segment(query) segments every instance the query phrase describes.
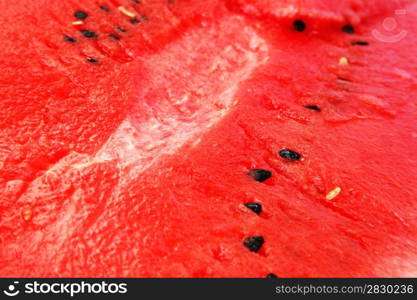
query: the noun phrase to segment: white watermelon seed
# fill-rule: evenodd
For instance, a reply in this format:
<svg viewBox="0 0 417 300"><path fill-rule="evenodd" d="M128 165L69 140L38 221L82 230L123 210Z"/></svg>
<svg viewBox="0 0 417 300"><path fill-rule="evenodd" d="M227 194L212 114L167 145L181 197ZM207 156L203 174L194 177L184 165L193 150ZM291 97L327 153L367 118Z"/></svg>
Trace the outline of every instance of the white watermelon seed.
<svg viewBox="0 0 417 300"><path fill-rule="evenodd" d="M337 187L335 188L326 195L326 199L328 200L332 200L333 199L341 192L341 188L339 187Z"/></svg>
<svg viewBox="0 0 417 300"><path fill-rule="evenodd" d="M28 221L32 218L32 210L30 209L24 209L26 210L22 211L22 216L23 220L27 222Z"/></svg>
<svg viewBox="0 0 417 300"><path fill-rule="evenodd" d="M124 7L123 6L119 6L118 9L121 13L129 17L130 18L134 18L136 14L135 13L128 10Z"/></svg>
<svg viewBox="0 0 417 300"><path fill-rule="evenodd" d="M348 65L349 63L348 59L345 57L341 57L339 60L339 65Z"/></svg>

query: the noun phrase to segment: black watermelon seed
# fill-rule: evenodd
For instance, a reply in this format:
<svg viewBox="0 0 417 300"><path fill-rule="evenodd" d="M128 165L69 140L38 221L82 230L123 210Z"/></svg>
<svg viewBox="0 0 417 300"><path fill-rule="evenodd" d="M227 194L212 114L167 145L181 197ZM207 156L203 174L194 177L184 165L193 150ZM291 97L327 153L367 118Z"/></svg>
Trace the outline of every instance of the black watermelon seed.
<svg viewBox="0 0 417 300"><path fill-rule="evenodd" d="M138 24L139 22L139 20L138 19L134 17L135 18L132 18L128 21L133 24Z"/></svg>
<svg viewBox="0 0 417 300"><path fill-rule="evenodd" d="M261 169L251 169L248 174L251 177L255 180L259 182L262 182L266 180L272 176L272 172L267 170Z"/></svg>
<svg viewBox="0 0 417 300"><path fill-rule="evenodd" d="M313 110L320 112L321 110L318 106L314 105L306 105L305 108Z"/></svg>
<svg viewBox="0 0 417 300"><path fill-rule="evenodd" d="M109 8L106 6L102 5L98 7L101 7L99 8L106 12L110 12L110 8Z"/></svg>
<svg viewBox="0 0 417 300"><path fill-rule="evenodd" d="M278 276L272 273L268 273L270 274L267 274L266 278L278 278Z"/></svg>
<svg viewBox="0 0 417 300"><path fill-rule="evenodd" d="M305 30L306 28L306 23L305 25L304 21L300 20L296 20L293 22L293 26L295 30L301 32Z"/></svg>
<svg viewBox="0 0 417 300"><path fill-rule="evenodd" d="M368 46L370 44L366 41L352 41L351 44L354 45L364 46Z"/></svg>
<svg viewBox="0 0 417 300"><path fill-rule="evenodd" d="M264 243L264 238L261 236L251 236L253 237L249 237L244 240L243 245L247 248L252 252L258 252Z"/></svg>
<svg viewBox="0 0 417 300"><path fill-rule="evenodd" d="M135 3L139 4L142 3L138 0L131 0Z"/></svg>
<svg viewBox="0 0 417 300"><path fill-rule="evenodd" d="M354 26L347 24L349 25L346 25L342 27L342 31L346 33L351 34L355 33L355 31L353 27Z"/></svg>
<svg viewBox="0 0 417 300"><path fill-rule="evenodd" d="M301 157L302 156L298 153L294 151L287 149L283 149L279 151L279 155L283 158L288 161L296 161L300 159Z"/></svg>
<svg viewBox="0 0 417 300"><path fill-rule="evenodd" d="M96 59L89 57L86 58L88 62L89 61L91 63L96 63L100 62Z"/></svg>
<svg viewBox="0 0 417 300"><path fill-rule="evenodd" d="M120 36L119 36L115 34L109 34L108 36L113 39L116 40L120 40Z"/></svg>
<svg viewBox="0 0 417 300"><path fill-rule="evenodd" d="M77 42L77 41L76 39L66 35L63 35L64 40L68 42L73 43Z"/></svg>
<svg viewBox="0 0 417 300"><path fill-rule="evenodd" d="M74 16L78 19L81 20L85 20L88 16L89 15L85 12L80 10L78 10L74 12Z"/></svg>
<svg viewBox="0 0 417 300"><path fill-rule="evenodd" d="M244 204L246 205L245 206L257 214L260 214L262 211L262 205L257 203L249 202Z"/></svg>
<svg viewBox="0 0 417 300"><path fill-rule="evenodd" d="M82 35L88 38L95 38L99 36L94 32L89 30L88 30L82 30L80 31Z"/></svg>
<svg viewBox="0 0 417 300"><path fill-rule="evenodd" d="M124 33L126 32L126 30L118 26L119 27L116 27L117 30Z"/></svg>

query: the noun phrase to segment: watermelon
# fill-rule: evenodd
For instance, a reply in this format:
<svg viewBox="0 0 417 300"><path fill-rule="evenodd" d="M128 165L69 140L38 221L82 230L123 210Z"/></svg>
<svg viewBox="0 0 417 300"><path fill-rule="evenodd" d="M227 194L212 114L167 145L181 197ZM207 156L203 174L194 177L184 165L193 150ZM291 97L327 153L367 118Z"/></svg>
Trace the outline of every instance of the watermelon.
<svg viewBox="0 0 417 300"><path fill-rule="evenodd" d="M417 7L414 1L317 0L227 0L195 1L183 0L17 1L1 1L0 139L0 276L71 277L389 277L417 276L417 94L417 61L412 53L417 49Z"/></svg>

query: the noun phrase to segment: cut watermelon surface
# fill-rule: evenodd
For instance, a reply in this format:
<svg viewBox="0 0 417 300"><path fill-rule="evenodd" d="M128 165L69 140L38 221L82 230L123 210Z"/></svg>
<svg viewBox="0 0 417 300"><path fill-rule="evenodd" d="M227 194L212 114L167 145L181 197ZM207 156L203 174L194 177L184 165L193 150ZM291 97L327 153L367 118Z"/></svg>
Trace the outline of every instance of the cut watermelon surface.
<svg viewBox="0 0 417 300"><path fill-rule="evenodd" d="M365 1L229 0L193 1L187 0L17 1L0 0L1 41L0 108L0 276L131 277L394 277L417 276L417 60L413 54L417 48L417 4L413 1Z"/></svg>

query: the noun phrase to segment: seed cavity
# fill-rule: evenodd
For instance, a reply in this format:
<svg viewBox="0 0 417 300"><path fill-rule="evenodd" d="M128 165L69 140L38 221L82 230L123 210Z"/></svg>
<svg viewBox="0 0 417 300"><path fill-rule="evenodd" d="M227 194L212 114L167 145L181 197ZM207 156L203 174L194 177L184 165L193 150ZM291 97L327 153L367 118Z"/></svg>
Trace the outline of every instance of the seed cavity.
<svg viewBox="0 0 417 300"><path fill-rule="evenodd" d="M348 82L352 82L348 79L343 77L337 77L338 80Z"/></svg>
<svg viewBox="0 0 417 300"><path fill-rule="evenodd" d="M361 40L357 41L352 41L351 44L353 45L364 46L368 46L369 44L370 43L366 41L362 41Z"/></svg>
<svg viewBox="0 0 417 300"><path fill-rule="evenodd" d="M328 200L332 200L333 199L337 196L338 196L341 191L341 188L339 187L337 187L335 188L326 195L326 199Z"/></svg>
<svg viewBox="0 0 417 300"><path fill-rule="evenodd" d="M302 32L306 29L306 25L304 21L300 20L295 20L293 23L293 27L296 31L301 32Z"/></svg>
<svg viewBox="0 0 417 300"><path fill-rule="evenodd" d="M249 251L254 252L258 252L261 248L264 243L264 238L261 236L251 236L253 237L249 237L244 240L243 244Z"/></svg>
<svg viewBox="0 0 417 300"><path fill-rule="evenodd" d="M139 22L140 21L136 18L132 18L128 21L133 24L138 24Z"/></svg>
<svg viewBox="0 0 417 300"><path fill-rule="evenodd" d="M74 43L78 41L74 38L66 35L63 35L63 39L68 42L70 43Z"/></svg>
<svg viewBox="0 0 417 300"><path fill-rule="evenodd" d="M80 33L87 38L95 38L99 36L94 32L89 30L81 30Z"/></svg>
<svg viewBox="0 0 417 300"><path fill-rule="evenodd" d="M292 150L288 149L283 149L279 151L279 155L283 158L288 161L296 161L300 160L301 156L300 154Z"/></svg>
<svg viewBox="0 0 417 300"><path fill-rule="evenodd" d="M348 34L354 34L355 32L354 27L352 25L348 24L342 27L342 31Z"/></svg>
<svg viewBox="0 0 417 300"><path fill-rule="evenodd" d="M249 176L255 180L259 182L263 182L268 179L272 176L272 172L267 170L261 169L251 169L248 173Z"/></svg>
<svg viewBox="0 0 417 300"><path fill-rule="evenodd" d="M258 203L250 202L246 203L245 202L245 206L254 212L254 213L259 214L262 212L262 205Z"/></svg>
<svg viewBox="0 0 417 300"><path fill-rule="evenodd" d="M136 17L135 16L136 14L135 13L128 10L124 7L123 6L119 6L118 9L121 13L129 17L130 18Z"/></svg>
<svg viewBox="0 0 417 300"><path fill-rule="evenodd" d="M100 62L96 59L89 57L85 58L88 60L86 61L90 61L88 62L95 64Z"/></svg>
<svg viewBox="0 0 417 300"><path fill-rule="evenodd" d="M118 26L117 25L116 29L121 32L124 33L127 31L125 29Z"/></svg>
<svg viewBox="0 0 417 300"><path fill-rule="evenodd" d="M88 17L88 13L87 13L84 11L78 10L74 12L74 16L78 19L80 20L84 20Z"/></svg>
<svg viewBox="0 0 417 300"><path fill-rule="evenodd" d="M318 106L314 105L306 105L305 108L312 110L314 110L320 112L321 110Z"/></svg>
<svg viewBox="0 0 417 300"><path fill-rule="evenodd" d="M119 39L120 41L120 36L119 36L115 34L109 34L108 36L113 39L118 41Z"/></svg>
<svg viewBox="0 0 417 300"><path fill-rule="evenodd" d="M278 278L278 276L273 273L268 273L270 274L267 274L266 278Z"/></svg>
<svg viewBox="0 0 417 300"><path fill-rule="evenodd" d="M102 5L98 7L100 8L100 9L106 12L110 12L110 8L106 7L108 6Z"/></svg>

